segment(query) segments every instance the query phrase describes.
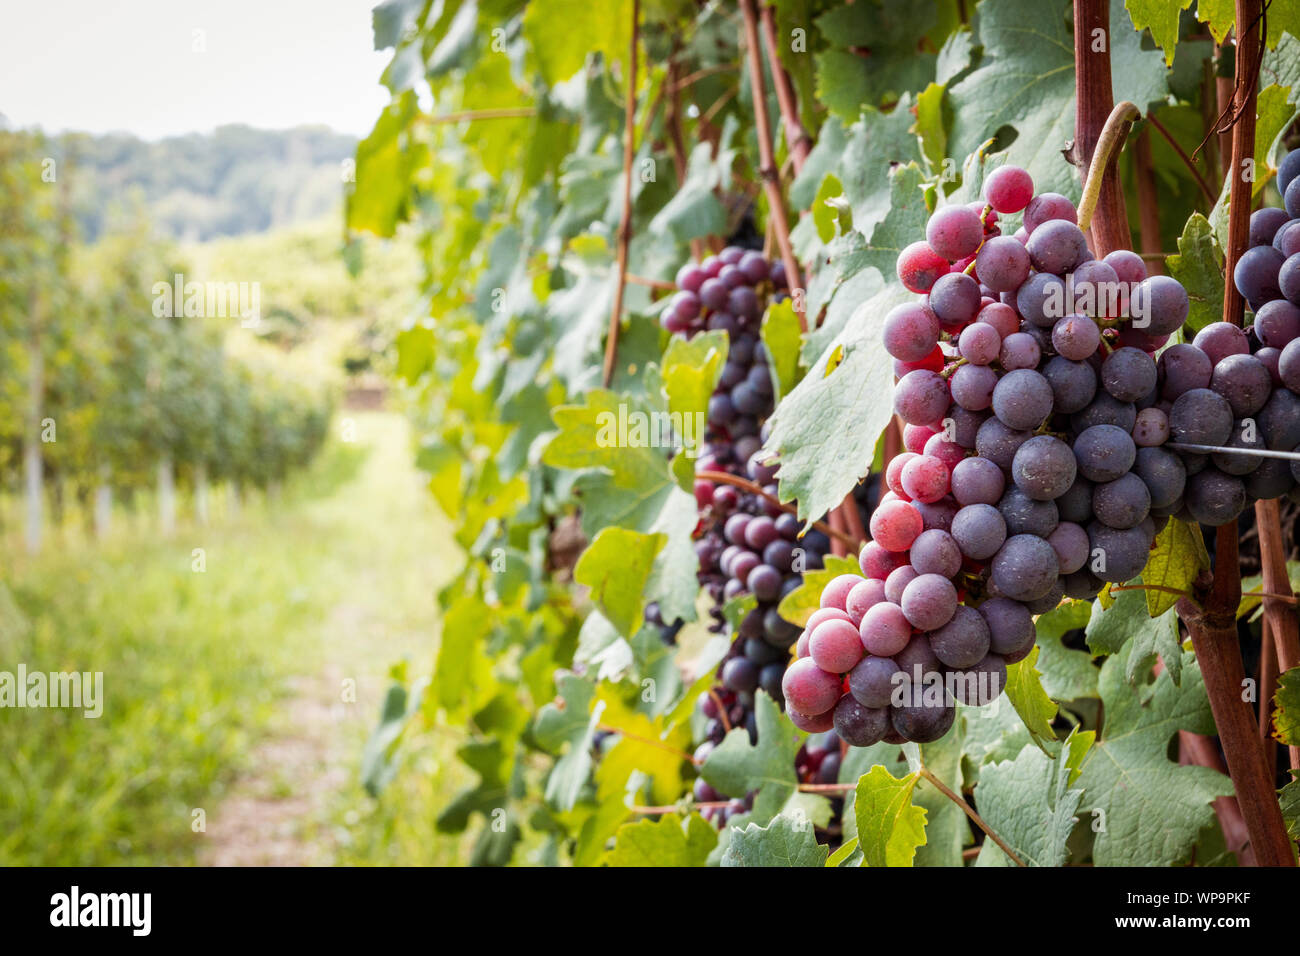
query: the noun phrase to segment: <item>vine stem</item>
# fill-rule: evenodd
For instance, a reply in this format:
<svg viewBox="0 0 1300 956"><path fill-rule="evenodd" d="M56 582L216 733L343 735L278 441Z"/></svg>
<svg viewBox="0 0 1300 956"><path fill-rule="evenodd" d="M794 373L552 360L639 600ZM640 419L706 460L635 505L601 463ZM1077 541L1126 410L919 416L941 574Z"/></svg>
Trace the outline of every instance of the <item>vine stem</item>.
<svg viewBox="0 0 1300 956"><path fill-rule="evenodd" d="M780 62L774 8L765 4L761 9L761 25L767 56L784 128L785 138L795 174L799 175L811 149L812 141L801 122L793 86L788 74Z"/></svg>
<svg viewBox="0 0 1300 956"><path fill-rule="evenodd" d="M1206 196L1212 204L1217 203L1218 195L1206 180L1191 158L1163 124L1152 114L1147 114L1146 120L1169 144L1183 162Z"/></svg>
<svg viewBox="0 0 1300 956"><path fill-rule="evenodd" d="M644 806L635 805L628 807L629 811L635 814L648 815L661 815L670 813L687 812L699 809L722 809L728 807L732 801L702 801L700 802L693 802L687 807L679 805Z"/></svg>
<svg viewBox="0 0 1300 956"><path fill-rule="evenodd" d="M1110 42L1094 50L1094 36L1111 37L1109 0L1073 0L1074 62L1077 84L1075 111L1075 137L1067 155L1084 176L1085 202L1090 185L1095 194L1086 216L1082 215L1084 206L1081 202L1079 225L1087 231L1093 217L1093 209L1098 210L1097 221L1090 234L1094 252L1099 258L1114 250L1131 247L1122 191L1116 165L1108 154L1101 166L1095 166L1095 152L1107 152L1099 148L1099 143L1113 111Z"/></svg>
<svg viewBox="0 0 1300 956"><path fill-rule="evenodd" d="M670 291L674 291L678 288L675 283L667 280L663 280L627 273L624 278L628 283L661 290Z"/></svg>
<svg viewBox="0 0 1300 956"><path fill-rule="evenodd" d="M1114 107L1107 118L1092 154L1078 211L1078 226L1085 231L1089 230L1104 187L1112 175L1113 161L1117 160L1132 123L1142 115L1134 104L1124 101Z"/></svg>
<svg viewBox="0 0 1300 956"><path fill-rule="evenodd" d="M1256 518L1261 556L1263 584L1261 595L1266 623L1265 641L1271 637L1276 671L1281 674L1300 664L1300 617L1297 613L1297 599L1292 591L1287 570L1279 503L1274 499L1256 503ZM1289 751L1291 769L1300 769L1300 747L1292 746ZM1261 694L1261 712L1271 710L1272 694Z"/></svg>
<svg viewBox="0 0 1300 956"><path fill-rule="evenodd" d="M661 741L646 737L609 725L598 723L597 729L611 734L620 736L670 753L697 766L702 762L693 756Z"/></svg>
<svg viewBox="0 0 1300 956"><path fill-rule="evenodd" d="M622 211L618 236L617 275L608 328L602 378L603 386L608 387L612 381L616 359L627 270L632 218L631 186L635 141L636 86L638 58L640 0L633 0L625 111L625 134L624 138Z"/></svg>
<svg viewBox="0 0 1300 956"><path fill-rule="evenodd" d="M756 482L725 472L705 470L696 472L696 478L734 486L759 496L775 505L786 512L797 516L797 507L783 502L765 491ZM849 546L856 546L856 542L848 535L834 529L822 521L814 521L811 526L834 539L837 538Z"/></svg>
<svg viewBox="0 0 1300 956"><path fill-rule="evenodd" d="M535 107L508 107L458 111L425 117L424 122L432 124L438 124L508 118L524 118L533 116L536 112Z"/></svg>
<svg viewBox="0 0 1300 956"><path fill-rule="evenodd" d="M976 826L980 828L1017 866L1023 867L1027 866L1010 847L979 815L969 803L945 784L925 766L921 765L920 774L945 796L959 806Z"/></svg>
<svg viewBox="0 0 1300 956"><path fill-rule="evenodd" d="M790 241L789 226L779 180L779 174L774 158L769 118L767 110L756 6L756 0L741 0L755 119L755 128L760 158L760 175L768 200L769 214L775 222L774 233L784 266L796 316L802 333L807 331L807 322L802 303L800 272Z"/></svg>

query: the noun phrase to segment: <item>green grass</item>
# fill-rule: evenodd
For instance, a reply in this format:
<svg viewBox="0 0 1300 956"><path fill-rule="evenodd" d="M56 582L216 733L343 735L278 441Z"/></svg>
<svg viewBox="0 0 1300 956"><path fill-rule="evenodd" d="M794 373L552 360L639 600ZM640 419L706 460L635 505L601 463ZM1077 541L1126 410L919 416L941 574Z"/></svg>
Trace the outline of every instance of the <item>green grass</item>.
<svg viewBox="0 0 1300 956"><path fill-rule="evenodd" d="M311 742L327 766L343 770L298 826L315 862L455 863L461 841L429 832L439 807L463 781L453 763L454 735L429 736L413 756L415 767L377 803L364 795L356 777L362 743L377 716L389 666L403 657L425 670L436 649L437 618L434 592L459 559L412 464L407 429L396 415L357 414L358 445L336 444L275 503L249 503L236 519L209 528L185 527L165 543L132 532L102 548L84 544L29 560L10 555L0 561L14 607L0 607L0 669L103 671L105 704L100 719L86 719L79 711L0 709L0 864L185 864L200 860L226 797L250 774L271 777L270 798L288 798L321 785L316 775L287 778L260 764L259 743L294 734ZM335 705L338 719L312 727L293 726L287 704L304 694L334 695L341 679L356 681L357 702ZM209 831L192 831L193 810L205 811ZM206 571L192 571L194 548L203 548Z"/></svg>

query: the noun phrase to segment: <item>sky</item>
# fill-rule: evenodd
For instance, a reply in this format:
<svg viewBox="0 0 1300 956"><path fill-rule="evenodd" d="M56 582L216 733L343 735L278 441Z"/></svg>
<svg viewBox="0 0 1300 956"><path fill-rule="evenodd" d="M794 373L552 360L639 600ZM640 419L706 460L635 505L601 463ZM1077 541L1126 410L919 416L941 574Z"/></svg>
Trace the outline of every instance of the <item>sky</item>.
<svg viewBox="0 0 1300 956"><path fill-rule="evenodd" d="M367 134L389 97L378 81L389 55L373 51L369 11L379 0L38 0L6 4L0 16L0 112L13 127L39 126L47 131L130 132L148 140L189 132L205 132L228 122L276 129L305 124L324 124L342 133Z"/></svg>

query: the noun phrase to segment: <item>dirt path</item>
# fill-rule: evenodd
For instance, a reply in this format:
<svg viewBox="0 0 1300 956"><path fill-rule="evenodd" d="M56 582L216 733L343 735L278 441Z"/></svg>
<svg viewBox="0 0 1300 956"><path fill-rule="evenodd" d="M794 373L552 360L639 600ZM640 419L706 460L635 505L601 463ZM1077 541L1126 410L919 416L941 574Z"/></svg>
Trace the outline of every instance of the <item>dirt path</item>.
<svg viewBox="0 0 1300 956"><path fill-rule="evenodd" d="M390 665L405 655L423 670L433 654L434 593L450 562L445 530L413 464L406 426L397 416L368 413L356 415L358 440L371 448L360 474L326 500L306 503L311 520L326 523L337 546L309 566L312 570L292 599L318 601L325 610L317 625L289 638L302 641L301 672L289 681L270 733L250 754L248 768L210 814L199 863L220 866L285 866L330 864L336 848L337 828L330 825L340 799L363 801L357 774L361 748L378 715ZM285 539L283 545L290 553L294 542Z"/></svg>

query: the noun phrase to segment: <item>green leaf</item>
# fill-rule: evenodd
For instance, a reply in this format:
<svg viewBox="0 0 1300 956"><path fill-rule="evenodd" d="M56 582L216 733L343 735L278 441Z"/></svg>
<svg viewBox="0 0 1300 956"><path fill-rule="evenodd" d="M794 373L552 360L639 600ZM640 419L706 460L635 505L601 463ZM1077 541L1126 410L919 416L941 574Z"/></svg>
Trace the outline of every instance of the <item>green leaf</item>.
<svg viewBox="0 0 1300 956"><path fill-rule="evenodd" d="M1089 654L1081 650L1064 646L1062 639L1067 632L1087 627L1091 612L1091 604L1083 601L1069 601L1050 612L1039 616L1036 621L1037 639L1040 654L1037 665L1042 674L1042 683L1045 691L1053 700L1066 701L1096 697L1098 670Z"/></svg>
<svg viewBox="0 0 1300 956"><path fill-rule="evenodd" d="M1027 866L1063 866L1069 856L1067 842L1078 819L1076 815L1084 790L1070 787L1072 773L1076 773L1095 735L1091 732L1080 735L1073 734L1053 758L1030 746L1024 747L1014 761L993 764L983 767L975 793L981 817L1008 845ZM976 865L1012 865L1011 861L992 840L985 840Z"/></svg>
<svg viewBox="0 0 1300 956"><path fill-rule="evenodd" d="M854 837L845 841L835 852L831 854L826 863L826 867L837 867L851 865L852 858L857 857L860 865L861 854L858 848L858 839Z"/></svg>
<svg viewBox="0 0 1300 956"><path fill-rule="evenodd" d="M1182 649L1177 616L1171 608L1155 618L1149 616L1145 594L1142 589L1122 590L1111 607L1105 610L1096 601L1086 631L1087 644L1094 654L1115 654L1123 647L1131 647L1132 653L1126 656L1127 664L1126 677L1132 683L1144 678L1158 654L1163 661L1174 684L1178 686L1181 676Z"/></svg>
<svg viewBox="0 0 1300 956"><path fill-rule="evenodd" d="M1215 823L1212 800L1232 793L1231 782L1224 775L1205 767L1179 765L1168 758L1169 741L1180 729L1210 735L1216 732L1197 664L1192 653L1184 655L1182 687L1175 687L1167 672L1159 674L1152 685L1131 686L1125 675L1133 643L1127 641L1103 666L1099 682L1105 718L1100 737L1083 763L1078 783L1085 793L1079 811L1093 816L1094 841L1093 858L1098 866L1174 866L1187 862L1201 830Z"/></svg>
<svg viewBox="0 0 1300 956"><path fill-rule="evenodd" d="M723 794L740 796L756 791L749 819L760 825L768 823L779 813L798 785L793 763L803 736L785 718L769 696L761 690L755 694L755 709L759 743L751 745L748 733L743 727L733 728L710 754L701 768L703 778Z"/></svg>
<svg viewBox="0 0 1300 956"><path fill-rule="evenodd" d="M834 174L827 174L818 191L811 209L811 214L819 236L823 242L830 242L836 235L845 233L853 228L852 215L844 196L844 189Z"/></svg>
<svg viewBox="0 0 1300 956"><path fill-rule="evenodd" d="M716 385L728 351L727 333L720 331L710 331L695 336L688 340L679 336L673 337L664 353L662 365L662 386L668 400L668 408L684 448L695 449L704 440L703 432L708 403Z"/></svg>
<svg viewBox="0 0 1300 956"><path fill-rule="evenodd" d="M1172 66L1177 46L1180 12L1191 7L1192 0L1126 0L1125 5L1131 17L1133 25L1137 30L1150 29L1152 37L1157 47L1164 51L1167 65Z"/></svg>
<svg viewBox="0 0 1300 956"><path fill-rule="evenodd" d="M761 326L761 336L770 357L769 366L775 378L776 398L778 402L794 388L799 378L799 359L801 335L798 320L793 308L792 300L787 298L768 307Z"/></svg>
<svg viewBox="0 0 1300 956"><path fill-rule="evenodd" d="M913 792L920 777L919 773L911 773L896 779L882 766L875 766L858 780L854 798L854 810L859 844L866 866L911 866L917 848L926 842L926 811L912 803Z"/></svg>
<svg viewBox="0 0 1300 956"><path fill-rule="evenodd" d="M611 0L594 6L581 0L530 0L524 12L523 31L530 52L544 78L551 86L568 79L583 68L589 53L601 53L607 61L626 61L631 40L632 4L627 0Z"/></svg>
<svg viewBox="0 0 1300 956"><path fill-rule="evenodd" d="M1197 0L1196 15L1199 20L1207 25L1216 43L1222 43L1235 24L1235 0Z"/></svg>
<svg viewBox="0 0 1300 956"><path fill-rule="evenodd" d="M601 531L582 554L574 568L574 580L590 588L592 598L623 636L630 638L641 625L645 602L646 583L650 576L655 559L667 540L667 536L662 534L650 535L618 527L607 527Z"/></svg>
<svg viewBox="0 0 1300 956"><path fill-rule="evenodd" d="M1200 572L1210 568L1210 561L1199 525L1177 519L1172 517L1157 536L1147 564L1140 575L1144 584L1161 586L1180 591L1189 591ZM1158 617L1175 606L1179 596L1163 591L1151 590L1145 592L1148 612L1151 617Z"/></svg>
<svg viewBox="0 0 1300 956"><path fill-rule="evenodd" d="M876 237L874 231L893 209L911 205L913 185L909 182L901 183L899 190L889 172L896 166L903 167L923 160L912 113L915 104L910 94L902 97L888 113L868 108L850 127L834 169L851 207L853 226L865 236L871 237L873 247L877 247L886 234ZM912 228L915 220L907 220L894 231L906 236L906 230ZM877 267L892 276L893 263L891 259L887 269L878 262ZM923 228L927 214L922 210L917 216Z"/></svg>
<svg viewBox="0 0 1300 956"><path fill-rule="evenodd" d="M828 848L817 844L813 824L805 819L794 819L782 813L764 828L751 821L743 830L735 828L721 862L723 867L823 867L827 864Z"/></svg>
<svg viewBox="0 0 1300 956"><path fill-rule="evenodd" d="M843 556L825 555L823 568L804 571L801 584L782 599L778 607L779 616L802 627L814 611L820 607L821 592L831 580L843 574L863 575L855 555Z"/></svg>
<svg viewBox="0 0 1300 956"><path fill-rule="evenodd" d="M1238 610L1238 618L1245 617L1262 604L1262 598L1258 595L1249 594L1248 592L1262 590L1263 584L1262 575L1254 575L1242 579L1241 584L1243 595ZM1290 586L1293 593L1300 593L1300 561L1287 561L1286 566Z"/></svg>
<svg viewBox="0 0 1300 956"><path fill-rule="evenodd" d="M423 151L405 142L405 133L419 110L415 93L407 91L383 110L371 133L357 145L355 188L347 195L346 216L348 229L391 238L398 222L405 218L408 198L408 184L416 165L422 161Z"/></svg>
<svg viewBox="0 0 1300 956"><path fill-rule="evenodd" d="M1255 163L1255 178L1252 188L1252 194L1257 196L1264 188L1269 178L1264 171L1270 168L1268 160L1276 145L1281 143L1282 138L1300 113L1295 104L1295 97L1300 91L1273 83L1260 90L1257 96L1257 120L1254 157ZM1300 53L1300 44L1293 44L1293 53Z"/></svg>
<svg viewBox="0 0 1300 956"><path fill-rule="evenodd" d="M680 243L699 237L724 233L727 227L726 211L714 191L719 182L719 168L713 157L712 147L708 142L695 145L689 158L685 181L672 197L656 214L649 224L647 231L652 235L666 235Z"/></svg>
<svg viewBox="0 0 1300 956"><path fill-rule="evenodd" d="M978 13L978 41L984 48L979 66L949 89L954 118L949 145L952 156L964 157L1004 126L1012 126L1019 134L1007 151L1007 161L1025 167L1033 176L1037 192L1053 190L1078 196L1078 188L1073 169L1061 159L1061 151L1074 136L1074 102L1075 86L1073 38L1064 18L1069 4L1039 0L985 0ZM1167 93L1164 58L1158 51L1144 51L1121 0L1111 0L1110 38L1114 101L1130 100L1144 111L1148 103L1163 99Z"/></svg>
<svg viewBox="0 0 1300 956"><path fill-rule="evenodd" d="M1027 657L1007 668L1006 695L1036 741L1056 741L1056 735L1051 725L1059 708L1042 687L1042 675L1035 667L1040 651L1036 646Z"/></svg>
<svg viewBox="0 0 1300 956"><path fill-rule="evenodd" d="M1293 667L1279 676L1277 688L1274 698L1275 709L1273 715L1274 736L1282 743L1289 746L1300 746L1300 667Z"/></svg>
<svg viewBox="0 0 1300 956"><path fill-rule="evenodd" d="M616 832L614 845L603 858L602 864L613 867L695 867L704 866L709 854L717 844L717 831L698 814L692 813L684 820L676 814L670 813L656 820L646 819L620 826Z"/></svg>
<svg viewBox="0 0 1300 956"><path fill-rule="evenodd" d="M1294 778L1279 791L1279 795L1282 811L1288 834L1293 841L1300 839L1300 776L1297 775L1297 771L1291 771Z"/></svg>
<svg viewBox="0 0 1300 956"><path fill-rule="evenodd" d="M547 802L561 811L571 810L589 779L592 767L591 746L599 719L605 705L595 701L595 687L589 681L567 672L560 672L557 677L557 691L564 704L548 703L539 711L534 728L534 737L542 748L552 753L563 752L552 768L546 782L545 795Z"/></svg>

